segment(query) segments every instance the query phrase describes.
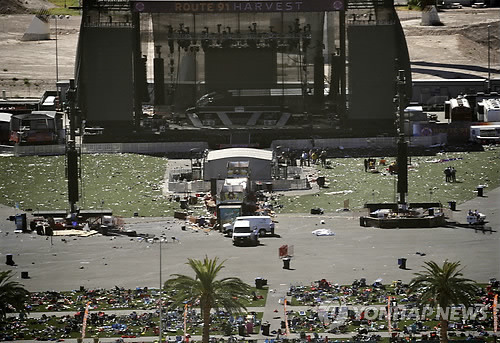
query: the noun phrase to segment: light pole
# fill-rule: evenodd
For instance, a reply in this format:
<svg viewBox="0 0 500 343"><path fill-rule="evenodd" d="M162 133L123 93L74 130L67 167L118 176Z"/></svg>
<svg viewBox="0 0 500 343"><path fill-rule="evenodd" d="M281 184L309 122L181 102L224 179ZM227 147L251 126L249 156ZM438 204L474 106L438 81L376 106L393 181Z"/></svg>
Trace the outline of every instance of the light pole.
<svg viewBox="0 0 500 343"><path fill-rule="evenodd" d="M60 81L59 80L58 73L58 30L57 23L58 15L54 15L52 16L55 21L55 49L56 67L56 82Z"/></svg>
<svg viewBox="0 0 500 343"><path fill-rule="evenodd" d="M490 60L490 24L487 25L488 41L488 85L487 90L489 94L491 90L490 83L491 85L491 77Z"/></svg>
<svg viewBox="0 0 500 343"><path fill-rule="evenodd" d="M404 113L404 109L407 103L406 100L406 94L405 90L406 86L406 80L404 70L400 70L398 73L397 88L397 92L398 109L397 113L398 129L398 144L397 142L398 149L397 158L398 176L397 185L399 196L398 203L405 211L407 206L406 195L408 192L408 143L405 138L405 129L404 125L405 121Z"/></svg>
<svg viewBox="0 0 500 343"><path fill-rule="evenodd" d="M159 263L160 269L160 274L159 272L160 278L159 301L159 343L163 342L162 341L162 240L161 235L159 241L160 259Z"/></svg>

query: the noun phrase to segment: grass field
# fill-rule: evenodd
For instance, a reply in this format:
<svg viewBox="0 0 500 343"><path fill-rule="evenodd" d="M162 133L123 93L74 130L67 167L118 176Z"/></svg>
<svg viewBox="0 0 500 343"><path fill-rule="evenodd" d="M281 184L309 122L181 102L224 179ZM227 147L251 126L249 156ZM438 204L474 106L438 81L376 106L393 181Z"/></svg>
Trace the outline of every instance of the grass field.
<svg viewBox="0 0 500 343"><path fill-rule="evenodd" d="M87 209L111 208L116 216L131 216L137 212L141 216L172 216L174 211L179 208L179 204L170 201L162 195L162 185L168 161L166 158L128 154L82 155L82 199L78 206ZM491 147L482 152L471 152L445 153L434 156L421 156L412 158L409 170L409 184L408 201L415 202L440 201L445 205L452 200L461 203L476 196L475 191L478 185L485 185L491 189L500 186L500 147ZM380 173L364 173L363 158L338 158L329 160L331 168L327 169L318 166L319 174L326 177L328 188L322 188L319 193L299 196L277 196L275 201L281 213L308 213L312 207L321 207L328 213L343 208L345 200L349 200L349 209L361 208L367 202L394 202L396 195L395 191L396 178L385 171L384 167L378 166ZM9 206L35 210L63 209L67 208L67 189L63 156L47 157L14 157L0 156L0 203ZM446 183L443 170L448 166L453 166L457 171L457 183ZM388 157L388 162L395 160ZM435 161L450 160L445 162Z"/></svg>
<svg viewBox="0 0 500 343"><path fill-rule="evenodd" d="M128 154L101 155L82 155L82 181L80 189L82 196L79 206L86 209L111 208L116 216L130 216L137 212L144 216L164 216L172 214L173 206L164 201L161 188L167 162L165 158ZM65 178L64 156L44 157L34 156L30 157L0 157L0 185L1 203L10 206L18 204L20 208L38 210L61 209L67 208L67 185Z"/></svg>
<svg viewBox="0 0 500 343"><path fill-rule="evenodd" d="M408 175L408 202L435 202L439 201L446 206L448 201L454 201L462 203L476 196L477 185L485 185L491 189L498 187L500 183L500 148L488 148L482 152L459 152L438 154L437 156L424 156L412 157ZM364 203L377 202L396 202L396 188L397 178L386 171L386 167L376 166L380 173L364 173L364 158L339 158L330 160L331 164L331 169L319 167L319 175L326 176L327 188L322 188L318 194L288 197L279 197L278 203L283 206L280 212L287 213L307 213L313 207L321 207L327 212L333 212L344 207L344 201L349 199L349 208L354 209L363 207ZM457 182L453 183L445 182L444 169L450 165L457 170ZM451 160L446 162L435 162L439 160ZM388 158L389 163L396 159Z"/></svg>
<svg viewBox="0 0 500 343"><path fill-rule="evenodd" d="M70 7L78 7L80 3L76 0L50 0L48 1L55 5L58 7L51 8L48 13L55 15L55 14L60 15L80 15L79 11L74 9L70 9Z"/></svg>

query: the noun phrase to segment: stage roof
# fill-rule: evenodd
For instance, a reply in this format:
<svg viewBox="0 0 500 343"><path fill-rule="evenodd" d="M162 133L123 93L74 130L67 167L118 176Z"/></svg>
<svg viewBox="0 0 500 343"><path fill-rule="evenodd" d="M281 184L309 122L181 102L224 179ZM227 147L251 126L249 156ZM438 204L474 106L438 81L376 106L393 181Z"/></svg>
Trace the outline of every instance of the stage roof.
<svg viewBox="0 0 500 343"><path fill-rule="evenodd" d="M226 148L228 149L214 150L209 152L207 158L208 161L219 160L217 159L234 158L250 158L266 160L271 161L273 155L272 151L250 148Z"/></svg>

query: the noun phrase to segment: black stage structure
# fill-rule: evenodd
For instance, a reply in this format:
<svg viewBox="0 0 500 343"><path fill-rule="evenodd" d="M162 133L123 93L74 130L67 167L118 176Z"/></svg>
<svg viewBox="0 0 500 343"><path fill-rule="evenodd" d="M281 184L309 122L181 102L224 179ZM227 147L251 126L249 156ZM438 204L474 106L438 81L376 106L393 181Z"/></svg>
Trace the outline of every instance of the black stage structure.
<svg viewBox="0 0 500 343"><path fill-rule="evenodd" d="M104 134L87 138L102 141L131 141L164 140L171 141L204 140L213 145L267 146L272 140L318 137L326 138L396 134L394 97L397 92L397 77L399 70L404 70L407 82L407 98L411 97L411 75L408 51L403 32L392 1L302 0L274 1L170 1L160 0L138 1L115 1L85 0L82 7L82 19L75 72L78 104L85 127L101 127ZM154 135L151 130L156 122L158 127Z"/></svg>

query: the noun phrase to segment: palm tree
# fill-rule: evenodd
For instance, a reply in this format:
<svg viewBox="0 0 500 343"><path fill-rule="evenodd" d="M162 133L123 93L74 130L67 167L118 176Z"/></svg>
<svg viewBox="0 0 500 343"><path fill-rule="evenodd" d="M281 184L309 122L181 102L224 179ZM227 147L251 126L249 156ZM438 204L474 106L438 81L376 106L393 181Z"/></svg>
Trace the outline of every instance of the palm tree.
<svg viewBox="0 0 500 343"><path fill-rule="evenodd" d="M216 280L217 275L222 268L225 261L219 263L217 257L210 259L206 256L203 260L189 259L187 263L193 270L196 275L195 279L189 276L178 274L172 274L173 277L165 282L165 287L167 291L173 295L171 307L182 307L186 303L193 305L199 302L203 323L202 343L209 343L210 321L210 313L212 309L223 309L230 313L238 312L246 308L242 302L245 297L251 295L251 287L240 279L235 277L230 277Z"/></svg>
<svg viewBox="0 0 500 343"><path fill-rule="evenodd" d="M25 312L25 302L29 294L29 292L18 282L9 280L14 276L11 270L0 272L0 322L6 318L6 314L12 310L19 312Z"/></svg>
<svg viewBox="0 0 500 343"><path fill-rule="evenodd" d="M433 307L441 309L439 314L440 326L440 341L443 343L448 343L448 337L447 333L448 327L448 318L447 314L450 306L463 304L465 306L471 305L479 288L474 280L463 278L462 269L459 269L460 262L449 262L445 260L442 267L433 261L425 262L425 271L414 274L417 276L409 283L410 293L418 291L421 304L427 304Z"/></svg>
<svg viewBox="0 0 500 343"><path fill-rule="evenodd" d="M437 4L436 0L410 0L409 2L408 0L408 5L409 9L416 8L420 10L422 10L428 6L437 5Z"/></svg>

